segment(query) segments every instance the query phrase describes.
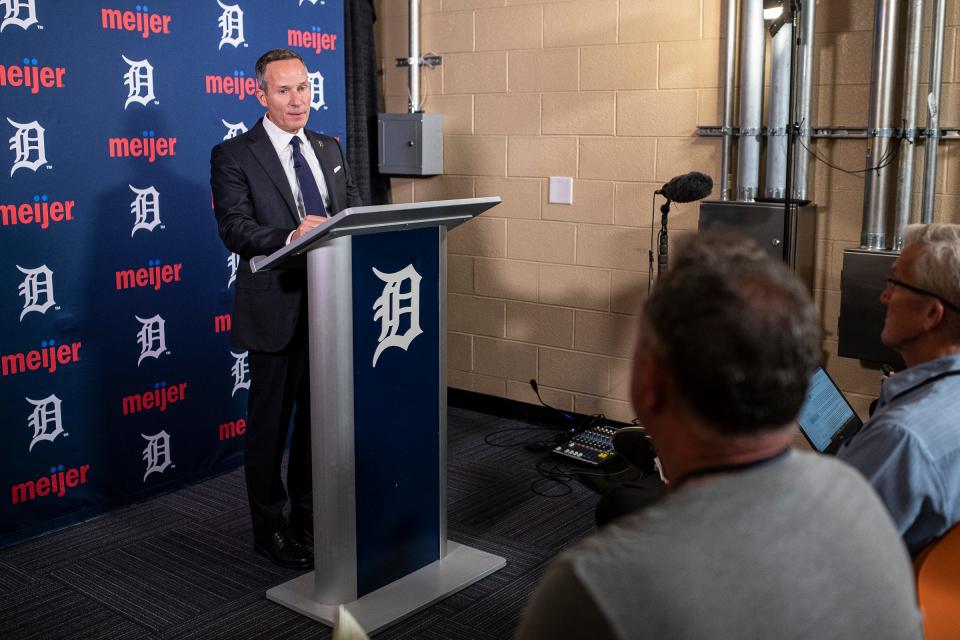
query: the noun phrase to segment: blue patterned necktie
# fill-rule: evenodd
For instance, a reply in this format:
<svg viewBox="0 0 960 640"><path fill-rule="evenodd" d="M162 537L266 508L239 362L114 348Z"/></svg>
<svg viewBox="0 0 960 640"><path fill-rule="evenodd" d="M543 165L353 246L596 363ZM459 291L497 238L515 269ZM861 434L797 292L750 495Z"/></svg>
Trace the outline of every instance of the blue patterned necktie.
<svg viewBox="0 0 960 640"><path fill-rule="evenodd" d="M303 202L305 215L313 215L326 216L326 211L321 194L313 174L307 162L300 149L301 139L295 135L291 140L292 153L295 172L300 187L301 197Z"/></svg>

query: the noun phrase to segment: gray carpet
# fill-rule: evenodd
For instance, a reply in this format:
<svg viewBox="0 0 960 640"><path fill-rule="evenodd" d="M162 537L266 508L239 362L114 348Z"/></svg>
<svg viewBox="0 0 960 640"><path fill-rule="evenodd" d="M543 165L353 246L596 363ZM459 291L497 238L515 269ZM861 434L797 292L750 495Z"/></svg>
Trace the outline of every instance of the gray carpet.
<svg viewBox="0 0 960 640"><path fill-rule="evenodd" d="M299 574L275 567L253 551L241 469L189 487L8 548L0 551L0 639L192 639L330 638L330 629L266 600L264 591ZM450 539L505 557L508 565L494 575L375 635L377 639L489 640L512 637L524 603L551 556L592 530L595 494L575 483L567 495L551 498L536 495L529 487L538 477L534 463L544 455L530 453L521 446L497 449L484 442L484 437L500 430L527 426L518 422L451 408L448 423L448 526ZM511 431L498 434L498 441L522 442L537 438L537 432Z"/></svg>

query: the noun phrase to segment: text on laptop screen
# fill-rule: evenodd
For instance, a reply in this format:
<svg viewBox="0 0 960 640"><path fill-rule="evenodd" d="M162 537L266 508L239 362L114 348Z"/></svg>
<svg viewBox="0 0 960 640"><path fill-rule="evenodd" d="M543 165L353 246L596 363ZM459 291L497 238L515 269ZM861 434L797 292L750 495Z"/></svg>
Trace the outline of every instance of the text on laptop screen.
<svg viewBox="0 0 960 640"><path fill-rule="evenodd" d="M806 434L818 451L823 451L830 443L832 438L854 415L852 410L839 391L821 367L814 374L807 392L806 399L798 417L798 421Z"/></svg>

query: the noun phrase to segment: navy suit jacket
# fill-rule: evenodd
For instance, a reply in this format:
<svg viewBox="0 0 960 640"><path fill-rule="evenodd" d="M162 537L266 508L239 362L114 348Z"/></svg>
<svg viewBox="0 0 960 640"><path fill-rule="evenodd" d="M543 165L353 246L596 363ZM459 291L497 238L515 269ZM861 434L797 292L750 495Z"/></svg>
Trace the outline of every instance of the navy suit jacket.
<svg viewBox="0 0 960 640"><path fill-rule="evenodd" d="M282 165L261 120L247 132L217 145L211 152L211 182L215 215L219 232L225 246L240 257L231 330L231 344L236 347L275 353L288 345L294 334L300 312L305 311L306 273L302 267L250 273L249 260L254 256L267 255L283 247L289 234L300 224L295 200ZM349 207L361 205L360 196L352 180L339 144L335 139L304 129L305 133L319 161L329 194L331 215Z"/></svg>

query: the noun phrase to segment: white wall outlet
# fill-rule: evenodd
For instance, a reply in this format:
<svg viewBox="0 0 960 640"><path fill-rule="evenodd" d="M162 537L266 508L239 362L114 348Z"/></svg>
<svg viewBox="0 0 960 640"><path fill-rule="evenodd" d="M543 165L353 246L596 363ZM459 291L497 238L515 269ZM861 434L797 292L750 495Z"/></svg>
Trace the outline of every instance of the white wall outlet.
<svg viewBox="0 0 960 640"><path fill-rule="evenodd" d="M573 177L557 177L551 176L549 179L549 185L548 202L556 204L565 204L572 205L573 201Z"/></svg>

